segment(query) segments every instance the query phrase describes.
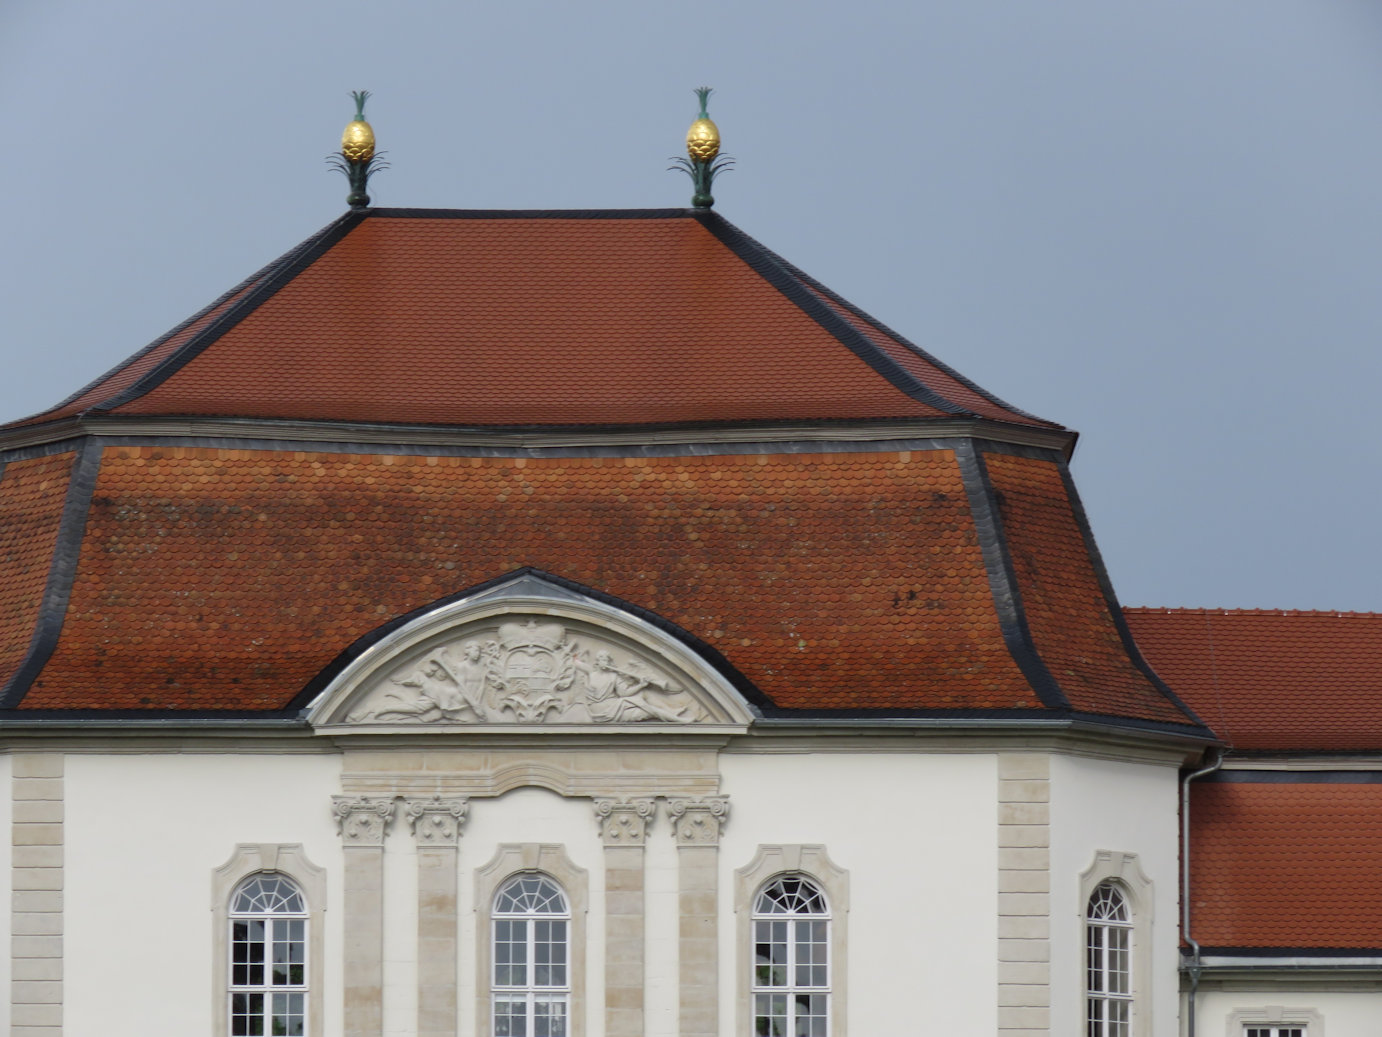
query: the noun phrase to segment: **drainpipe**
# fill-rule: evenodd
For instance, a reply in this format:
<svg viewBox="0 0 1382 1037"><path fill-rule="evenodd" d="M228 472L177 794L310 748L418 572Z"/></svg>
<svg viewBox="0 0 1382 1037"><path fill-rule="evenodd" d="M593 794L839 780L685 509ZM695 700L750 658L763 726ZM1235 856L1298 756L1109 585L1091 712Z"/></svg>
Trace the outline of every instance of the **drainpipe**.
<svg viewBox="0 0 1382 1037"><path fill-rule="evenodd" d="M1190 981L1187 1009L1188 1016L1186 1037L1195 1037L1196 1027L1196 998L1201 972L1200 946L1190 934L1190 848L1189 787L1191 782L1220 768L1224 762L1222 750L1213 762L1201 769L1189 774L1183 779L1181 788L1182 924L1181 931L1184 939L1191 949L1191 958L1188 972Z"/></svg>

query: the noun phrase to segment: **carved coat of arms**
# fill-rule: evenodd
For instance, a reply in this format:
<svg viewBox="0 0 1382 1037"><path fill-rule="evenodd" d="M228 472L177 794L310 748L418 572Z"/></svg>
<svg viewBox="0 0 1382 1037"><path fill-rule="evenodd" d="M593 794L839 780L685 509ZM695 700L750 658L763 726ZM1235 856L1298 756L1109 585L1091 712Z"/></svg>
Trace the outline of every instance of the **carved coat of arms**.
<svg viewBox="0 0 1382 1037"><path fill-rule="evenodd" d="M539 723L622 723L648 721L685 724L705 719L706 714L688 692L648 663L625 652L620 660L610 648L573 639L563 625L531 619L500 624L493 635L461 640L433 649L405 671L388 679L389 689L369 696L366 707L349 717L354 722L373 721Z"/></svg>

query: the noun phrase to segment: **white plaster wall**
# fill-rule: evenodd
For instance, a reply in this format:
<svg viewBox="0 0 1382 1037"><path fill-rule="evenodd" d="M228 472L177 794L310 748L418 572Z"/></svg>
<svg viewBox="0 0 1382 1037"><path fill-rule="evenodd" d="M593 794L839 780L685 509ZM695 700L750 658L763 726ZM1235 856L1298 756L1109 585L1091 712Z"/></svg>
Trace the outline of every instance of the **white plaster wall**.
<svg viewBox="0 0 1382 1037"><path fill-rule="evenodd" d="M1289 1009L1313 1009L1323 1016L1323 1030L1313 1026L1307 1029L1308 1037L1380 1037L1382 1033L1382 991L1316 992L1261 991L1201 991L1197 999L1197 1037L1242 1037L1242 1021L1230 1026L1230 1016L1237 1009L1257 1011L1274 1006ZM1264 1013L1249 1021L1265 1021L1271 1017Z"/></svg>
<svg viewBox="0 0 1382 1037"><path fill-rule="evenodd" d="M330 795L339 791L339 757L327 755L158 754L154 755L68 755L65 762L65 1032L107 1036L210 1033L212 1011L223 1011L223 986L213 990L212 946L225 936L214 928L211 906L212 871L227 860L238 842L302 843L309 859L327 870L325 1033L341 1033L341 851L330 812Z"/></svg>
<svg viewBox="0 0 1382 1037"><path fill-rule="evenodd" d="M752 861L759 844L823 843L835 864L849 872L851 904L848 934L848 1030L855 1037L886 1033L985 1034L997 1030L997 792L996 757L989 755L931 755L904 753L772 753L722 756L723 791L731 796L731 814L722 839L720 861L722 1034L739 1032L735 1011L738 960L733 909L734 870Z"/></svg>
<svg viewBox="0 0 1382 1037"><path fill-rule="evenodd" d="M494 799L472 799L460 842L458 908L460 916L459 971L460 1037L476 1037L477 948L481 939L489 940L489 932L480 932L475 897L476 873L492 861L500 845L518 843L561 844L570 860L589 874L589 902L586 920L586 1034L595 1037L603 1032L604 968L604 874L603 851L590 799L567 799L543 789L522 787Z"/></svg>
<svg viewBox="0 0 1382 1037"><path fill-rule="evenodd" d="M1083 1032L1084 904L1080 895L1080 876L1090 867L1098 850L1137 853L1142 870L1153 882L1152 947L1136 949L1152 955L1151 1033L1156 1037L1173 1037L1178 1031L1178 772L1174 766L1126 763L1055 754L1051 758L1051 931L1052 1034L1073 1034Z"/></svg>

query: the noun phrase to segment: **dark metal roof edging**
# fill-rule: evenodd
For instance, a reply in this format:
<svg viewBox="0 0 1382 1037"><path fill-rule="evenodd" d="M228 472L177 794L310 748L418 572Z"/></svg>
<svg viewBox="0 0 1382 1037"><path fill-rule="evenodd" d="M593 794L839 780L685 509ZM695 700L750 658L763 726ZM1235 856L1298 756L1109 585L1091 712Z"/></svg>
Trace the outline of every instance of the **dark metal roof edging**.
<svg viewBox="0 0 1382 1037"><path fill-rule="evenodd" d="M98 414L111 411L144 395L164 382L253 312L343 238L364 219L365 213L352 211L345 214L270 265L269 272L258 285L205 328L125 389L87 411Z"/></svg>
<svg viewBox="0 0 1382 1037"><path fill-rule="evenodd" d="M950 414L978 416L968 409L945 398L913 376L808 291L791 273L778 264L773 256L735 226L713 212L699 214L701 225L772 286L877 373L910 398Z"/></svg>
<svg viewBox="0 0 1382 1037"><path fill-rule="evenodd" d="M976 532L988 575L991 596L1005 643L1011 656L1042 703L1050 709L1069 711L1072 705L1039 654L1027 622L1018 583L1011 559L993 487L982 459L972 443L965 442L956 447L956 456L969 502Z"/></svg>
<svg viewBox="0 0 1382 1037"><path fill-rule="evenodd" d="M29 649L19 667L0 691L0 709L14 708L25 695L55 650L63 625L82 544L91 501L100 467L101 446L88 439L75 454L48 574Z"/></svg>
<svg viewBox="0 0 1382 1037"><path fill-rule="evenodd" d="M1202 727L1218 741L1218 736L1156 673L1143 656L1135 641L1116 596L1079 495L1066 463L1061 461L1058 468L1074 518L1083 540L1107 608L1125 651L1134 665L1152 684L1155 688L1193 722Z"/></svg>
<svg viewBox="0 0 1382 1037"><path fill-rule="evenodd" d="M356 658L374 644L423 615L449 604L475 595L524 575L531 575L635 616L679 641L713 668L756 710L773 707L772 701L719 651L690 632L643 607L583 584L531 566L524 566L430 602L399 616L364 634L344 649L300 690L285 708L304 709Z"/></svg>
<svg viewBox="0 0 1382 1037"><path fill-rule="evenodd" d="M893 339L988 401L1014 413L1056 429L1063 428L1059 424L1040 417L1008 403L921 347L912 342L773 251L749 236L745 235L760 249L798 279L834 302L885 335Z"/></svg>

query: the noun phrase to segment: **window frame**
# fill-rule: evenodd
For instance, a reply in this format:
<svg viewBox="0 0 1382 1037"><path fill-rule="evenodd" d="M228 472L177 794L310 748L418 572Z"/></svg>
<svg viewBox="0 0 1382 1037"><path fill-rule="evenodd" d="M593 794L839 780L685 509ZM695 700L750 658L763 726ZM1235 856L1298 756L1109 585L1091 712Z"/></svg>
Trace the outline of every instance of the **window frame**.
<svg viewBox="0 0 1382 1037"><path fill-rule="evenodd" d="M1088 1037L1130 1037L1135 1004L1132 975L1135 956L1132 907L1120 884L1113 880L1105 880L1097 885L1085 906L1085 1031ZM1109 913L1096 914L1096 898L1107 899L1120 917L1110 917ZM1103 1006L1098 1021L1094 1017L1093 1006L1097 1003ZM1124 955L1123 967L1119 969L1116 955ZM1097 966L1091 961L1097 948L1099 959ZM1112 1010L1119 1005L1126 1006L1125 1011L1116 1013ZM1125 1015L1124 1019L1114 1020L1114 1014ZM1090 981L1097 976L1097 985Z"/></svg>
<svg viewBox="0 0 1382 1037"><path fill-rule="evenodd" d="M237 996L262 999L260 1010L249 1017L258 1017L264 1024L262 1037L270 1037L273 1032L272 1019L276 1014L273 1001L279 996L298 995L303 1022L302 1032L305 1036L311 1018L306 998L311 990L308 982L310 915L303 890L282 872L255 872L243 879L232 894L228 913L227 938L231 949L227 987L229 1029L234 1034L235 1004ZM250 884L262 882L266 879L291 886L291 895L299 904L298 909L237 910L236 903ZM279 945L285 943L290 947L295 946L302 960L286 962L289 968L297 964L301 971L299 981L274 982L275 954ZM236 982L238 959L236 948L241 944L259 949L259 982ZM236 926L245 922L263 925L262 936L256 939L248 932L244 941L237 939ZM293 939L293 923L300 923L300 935ZM246 970L253 968L253 964L246 962Z"/></svg>
<svg viewBox="0 0 1382 1037"><path fill-rule="evenodd" d="M1077 952L1079 956L1078 1011L1076 1018L1080 1021L1081 1033L1089 1033L1089 998L1087 962L1090 900L1101 885L1112 885L1122 895L1128 912L1129 952L1129 1037L1148 1037L1152 1031L1152 969L1154 886L1142 870L1137 854L1119 851L1097 850L1091 864L1080 876L1077 907L1078 929Z"/></svg>
<svg viewBox="0 0 1382 1037"><path fill-rule="evenodd" d="M825 847L817 844L760 844L753 859L735 872L735 897L738 991L736 1015L739 1034L754 1034L755 994L765 992L755 988L755 923L758 919L755 909L758 895L779 877L796 876L809 880L822 894L828 910L827 971L829 1001L827 1031L830 1037L846 1037L846 1003L848 964L846 952L849 905L849 873L831 861Z"/></svg>
<svg viewBox="0 0 1382 1037"><path fill-rule="evenodd" d="M500 844L492 860L475 872L476 954L476 1033L482 1037L493 1037L493 944L496 899L499 892L509 881L523 874L541 874L554 882L566 898L568 989L567 1037L585 1037L587 963L588 951L586 928L589 894L588 873L571 861L562 844Z"/></svg>
<svg viewBox="0 0 1382 1037"><path fill-rule="evenodd" d="M304 993L307 1037L323 1037L324 980L323 975L326 897L326 872L306 857L301 844L237 844L229 859L212 873L211 907L212 917L212 1037L230 1037L231 979L232 899L247 880L259 874L280 875L293 883L304 900L306 911L300 915L283 916L306 921L304 984L289 991Z"/></svg>
<svg viewBox="0 0 1382 1037"><path fill-rule="evenodd" d="M569 1033L571 1005L571 923L570 901L555 879L540 871L513 874L497 888L491 912L491 961L490 993L492 1004L501 1000L523 1002L527 1037L532 1037L537 1027L537 1007L539 1003L560 1003L563 1008L564 1030ZM559 900L561 910L540 910L536 907L521 911L502 911L497 903L514 884L534 878L547 884L555 895L548 900ZM500 983L499 976L500 928L506 923L522 924L523 982ZM538 947L544 943L551 947L561 946L561 983L538 983L536 972L539 964ZM543 921L562 924L560 939L542 939L539 926ZM512 946L518 944L511 932L504 942ZM511 968L517 963L510 961L507 965Z"/></svg>
<svg viewBox="0 0 1382 1037"><path fill-rule="evenodd" d="M1257 1028L1276 1030L1296 1028L1303 1031L1306 1037L1325 1037L1325 1023L1323 1015L1315 1008L1270 1005L1261 1007L1238 1008L1229 1014L1226 1020L1226 1037L1245 1037L1250 1029Z"/></svg>

